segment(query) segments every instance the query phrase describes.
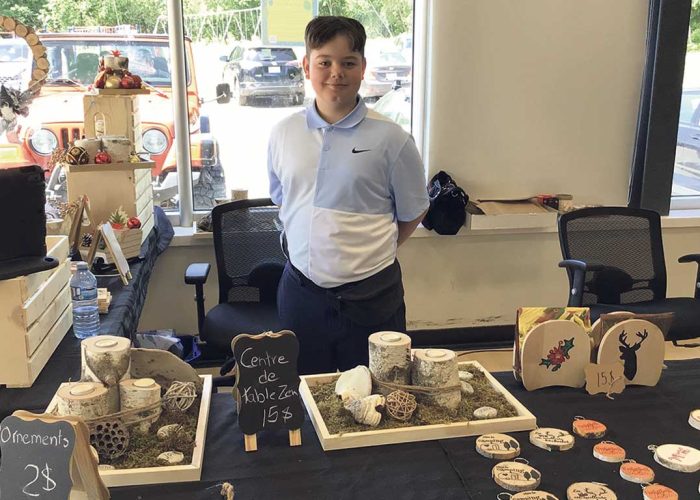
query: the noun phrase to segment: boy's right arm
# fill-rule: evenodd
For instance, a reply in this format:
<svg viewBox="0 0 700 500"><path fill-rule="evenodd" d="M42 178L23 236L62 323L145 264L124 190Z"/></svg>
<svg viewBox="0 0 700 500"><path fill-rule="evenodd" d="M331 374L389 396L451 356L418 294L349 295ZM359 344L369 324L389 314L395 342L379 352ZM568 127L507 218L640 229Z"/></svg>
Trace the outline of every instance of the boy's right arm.
<svg viewBox="0 0 700 500"><path fill-rule="evenodd" d="M282 184L275 170L276 164L275 137L274 130L270 137L268 145L268 151L267 166L269 182L269 189L270 197L273 203L278 206L281 206L283 200L282 191Z"/></svg>

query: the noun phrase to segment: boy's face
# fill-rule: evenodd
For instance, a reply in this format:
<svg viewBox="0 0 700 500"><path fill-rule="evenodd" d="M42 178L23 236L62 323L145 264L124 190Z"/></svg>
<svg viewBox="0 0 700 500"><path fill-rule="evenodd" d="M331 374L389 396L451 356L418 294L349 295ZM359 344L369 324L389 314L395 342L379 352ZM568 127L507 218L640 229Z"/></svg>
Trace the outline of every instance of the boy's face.
<svg viewBox="0 0 700 500"><path fill-rule="evenodd" d="M366 61L360 53L352 50L346 36L338 35L320 48L311 50L304 58L303 63L306 78L311 80L312 86L315 92L318 105L338 109L349 108L348 113L355 105L355 99L363 79L366 66Z"/></svg>

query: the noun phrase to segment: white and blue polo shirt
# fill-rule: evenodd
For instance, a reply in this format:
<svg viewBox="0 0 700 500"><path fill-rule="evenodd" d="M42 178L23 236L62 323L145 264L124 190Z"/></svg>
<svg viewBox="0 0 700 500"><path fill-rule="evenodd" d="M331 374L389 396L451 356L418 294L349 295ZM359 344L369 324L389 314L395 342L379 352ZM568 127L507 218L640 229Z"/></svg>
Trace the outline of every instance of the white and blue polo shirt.
<svg viewBox="0 0 700 500"><path fill-rule="evenodd" d="M423 164L412 137L399 126L382 115L369 109L360 98L353 111L337 123L329 124L318 114L314 102L307 108L284 119L272 130L268 151L268 167L271 200L280 207L280 218L283 222L290 262L307 277L321 287L328 288L363 279L373 275L392 264L396 257L398 230L397 221L413 221L429 207Z"/></svg>

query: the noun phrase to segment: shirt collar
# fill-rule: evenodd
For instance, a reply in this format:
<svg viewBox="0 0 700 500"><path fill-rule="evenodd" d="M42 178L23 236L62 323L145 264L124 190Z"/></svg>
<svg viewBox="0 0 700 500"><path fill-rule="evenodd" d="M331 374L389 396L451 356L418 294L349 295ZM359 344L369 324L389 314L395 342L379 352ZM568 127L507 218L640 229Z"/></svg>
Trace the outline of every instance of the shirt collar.
<svg viewBox="0 0 700 500"><path fill-rule="evenodd" d="M341 128L351 128L359 124L365 117L367 113L367 108L363 100L358 96L356 106L350 113L334 124L330 124L321 117L316 109L315 100L307 107L306 112L307 127L311 129L318 129L330 126Z"/></svg>

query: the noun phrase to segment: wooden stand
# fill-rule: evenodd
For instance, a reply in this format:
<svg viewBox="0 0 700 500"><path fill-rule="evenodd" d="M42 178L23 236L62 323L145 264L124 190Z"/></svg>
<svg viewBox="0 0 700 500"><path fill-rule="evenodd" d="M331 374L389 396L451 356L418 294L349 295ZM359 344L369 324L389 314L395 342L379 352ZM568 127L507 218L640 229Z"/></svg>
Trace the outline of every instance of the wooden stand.
<svg viewBox="0 0 700 500"><path fill-rule="evenodd" d="M411 340L408 335L396 332L377 332L369 336L369 369L371 373L378 381L404 385L409 385L411 381ZM386 395L394 389L380 387L374 387L374 391Z"/></svg>
<svg viewBox="0 0 700 500"><path fill-rule="evenodd" d="M457 362L455 352L444 349L425 349L415 351L411 375L413 385L433 388L456 387L451 390L434 394L417 394L417 398L420 402L453 410L457 409L461 400L461 396Z"/></svg>
<svg viewBox="0 0 700 500"><path fill-rule="evenodd" d="M58 414L62 416L67 416L71 415L80 417L86 420L102 417L110 413L109 406L108 391L101 383L89 382L78 382L60 387L57 393L57 406Z"/></svg>
<svg viewBox="0 0 700 500"><path fill-rule="evenodd" d="M150 378L143 378L141 379L131 379L120 382L119 386L121 406L121 411L147 407L161 401L161 386ZM148 411L149 415L145 420L139 422L137 428L143 432L147 432L153 422L157 421L161 412L161 408L159 404L156 408ZM134 417L140 421L144 418L140 416ZM135 421L125 419L126 424Z"/></svg>
<svg viewBox="0 0 700 500"><path fill-rule="evenodd" d="M94 336L81 341L81 380L103 383L108 390L109 414L120 412L120 400L119 383L130 378L131 355L131 341L127 338L111 336Z"/></svg>
<svg viewBox="0 0 700 500"><path fill-rule="evenodd" d="M129 265L123 253L110 224L102 224L97 228L86 260L88 266L92 266L96 253L98 247L101 241L104 241L108 253L112 256L112 260L117 270L124 285L128 285L128 280L132 278L130 271Z"/></svg>
<svg viewBox="0 0 700 500"><path fill-rule="evenodd" d="M244 434L244 447L246 452L252 452L257 451L257 434ZM289 446L292 447L297 446L301 446L302 442L300 429L288 431L289 437Z"/></svg>
<svg viewBox="0 0 700 500"><path fill-rule="evenodd" d="M101 89L101 95L87 94L83 97L84 117L84 132L87 137L99 137L103 135L112 136L123 136L128 138L134 146L135 151L142 151L142 135L139 108L139 99L136 95L135 90L129 92L118 88L118 93L112 94Z"/></svg>

